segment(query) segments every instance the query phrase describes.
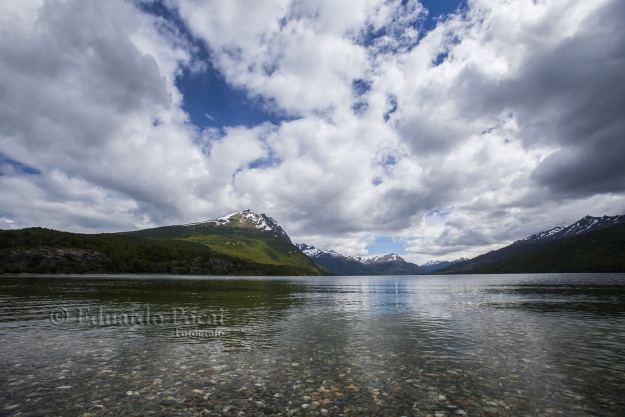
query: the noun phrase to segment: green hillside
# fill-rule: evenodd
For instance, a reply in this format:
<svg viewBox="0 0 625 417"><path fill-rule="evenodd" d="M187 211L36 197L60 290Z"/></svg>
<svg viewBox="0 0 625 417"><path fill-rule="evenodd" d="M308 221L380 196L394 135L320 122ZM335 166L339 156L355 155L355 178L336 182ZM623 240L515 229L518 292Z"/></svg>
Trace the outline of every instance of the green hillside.
<svg viewBox="0 0 625 417"><path fill-rule="evenodd" d="M166 239L193 243L205 246L217 253L264 264L275 265L286 265L295 267L316 268L311 260L300 252L293 244L278 236L245 225L228 227L205 224L194 226L172 226L127 233L131 235L146 238Z"/></svg>
<svg viewBox="0 0 625 417"><path fill-rule="evenodd" d="M619 225L591 232L572 238L552 243L547 246L542 246L530 252L505 260L467 270L455 271L453 272L466 274L493 273L557 273L608 272L625 272L625 224Z"/></svg>
<svg viewBox="0 0 625 417"><path fill-rule="evenodd" d="M208 231L198 232L187 226L173 226L136 232L100 234L79 234L39 228L0 231L0 272L9 273L144 273L234 275L320 275L319 269L293 246L281 239L277 239L269 234L256 236L252 232L228 235L228 230L212 235ZM231 248L229 242L238 242ZM289 255L288 250L295 251Z"/></svg>

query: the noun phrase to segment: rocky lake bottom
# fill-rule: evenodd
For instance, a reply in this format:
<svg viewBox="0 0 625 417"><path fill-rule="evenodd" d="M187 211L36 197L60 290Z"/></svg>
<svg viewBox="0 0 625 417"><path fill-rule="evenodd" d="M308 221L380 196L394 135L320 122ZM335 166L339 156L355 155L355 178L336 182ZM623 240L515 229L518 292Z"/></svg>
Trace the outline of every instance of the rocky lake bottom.
<svg viewBox="0 0 625 417"><path fill-rule="evenodd" d="M553 274L541 275L330 277L268 277L72 276L0 276L0 416L296 416L625 416L625 274Z"/></svg>

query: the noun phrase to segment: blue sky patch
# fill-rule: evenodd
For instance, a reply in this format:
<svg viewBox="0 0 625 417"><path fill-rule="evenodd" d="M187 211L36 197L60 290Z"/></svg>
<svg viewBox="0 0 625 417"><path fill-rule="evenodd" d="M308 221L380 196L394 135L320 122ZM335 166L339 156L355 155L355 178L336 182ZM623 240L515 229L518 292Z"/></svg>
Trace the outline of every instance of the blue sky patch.
<svg viewBox="0 0 625 417"><path fill-rule="evenodd" d="M426 213L426 217L429 217L436 216L444 218L451 214L453 210L451 209L445 209L437 208Z"/></svg>
<svg viewBox="0 0 625 417"><path fill-rule="evenodd" d="M214 68L210 54L206 46L201 40L194 38L180 16L177 9L166 6L162 0L157 0L149 3L140 3L139 6L144 12L161 17L174 26L179 34L193 47L194 61L204 63L204 70L199 72L184 68L181 74L175 81L176 86L183 95L183 108L189 115L191 123L201 130L211 127L220 128L228 126L241 126L252 127L268 121L276 125L285 120L290 120L267 109L272 107L272 103L250 97L247 91L235 88L228 84L220 72Z"/></svg>
<svg viewBox="0 0 625 417"><path fill-rule="evenodd" d="M395 112L396 111L398 107L397 98L396 96L392 94L388 96L387 100L389 108L389 109L384 115L384 121L387 122L390 118L391 114Z"/></svg>
<svg viewBox="0 0 625 417"><path fill-rule="evenodd" d="M437 66L441 65L447 58L448 56L448 52L443 52L445 53L439 53L434 61L434 65Z"/></svg>
<svg viewBox="0 0 625 417"><path fill-rule="evenodd" d="M15 175L20 175L24 174L31 175L37 175L41 174L41 171L16 160L1 152L0 153L0 176Z"/></svg>
<svg viewBox="0 0 625 417"><path fill-rule="evenodd" d="M176 86L183 95L183 108L189 115L192 123L202 130L208 127L221 128L227 126L243 126L252 127L268 121L277 125L282 121L287 119L265 110L266 106L260 100L256 101L250 99L245 91L233 88L224 80L222 76L210 66L205 72L196 74L186 69L181 76L176 79Z"/></svg>
<svg viewBox="0 0 625 417"><path fill-rule="evenodd" d="M371 82L363 79L355 79L352 83L352 87L356 95L360 97L361 96L367 93L371 88Z"/></svg>
<svg viewBox="0 0 625 417"><path fill-rule="evenodd" d="M260 158L252 162L248 165L248 169L261 169L267 167L271 167L280 165L283 161L279 158L274 156L270 156L266 158Z"/></svg>
<svg viewBox="0 0 625 417"><path fill-rule="evenodd" d="M460 10L465 10L467 6L466 0L420 0L420 2L428 11L427 17L423 23L422 29L427 32L435 28L440 19L444 19L447 15L452 14Z"/></svg>
<svg viewBox="0 0 625 417"><path fill-rule="evenodd" d="M352 109L354 113L354 114L358 116L363 114L368 108L368 102L364 101L359 101L352 105Z"/></svg>
<svg viewBox="0 0 625 417"><path fill-rule="evenodd" d="M406 255L405 242L398 238L388 237L384 237L380 236L375 238L374 242L366 247L370 255L387 254L394 253L400 255Z"/></svg>

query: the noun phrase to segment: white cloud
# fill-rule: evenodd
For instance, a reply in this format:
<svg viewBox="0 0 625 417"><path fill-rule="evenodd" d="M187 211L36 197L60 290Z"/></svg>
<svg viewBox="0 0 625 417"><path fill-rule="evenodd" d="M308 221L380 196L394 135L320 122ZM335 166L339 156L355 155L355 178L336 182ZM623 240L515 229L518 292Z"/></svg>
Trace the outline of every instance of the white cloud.
<svg viewBox="0 0 625 417"><path fill-rule="evenodd" d="M620 214L623 206L623 144L623 48L625 7L617 1L470 1L465 16L451 16L426 35L418 33L425 11L418 2L380 1L170 1L195 36L207 44L214 65L232 85L274 106L274 110L294 117L276 126L236 127L200 132L189 124L175 80L183 67L203 68L188 37L168 21L141 12L130 3L120 1L82 2L70 0L26 3L5 11L14 22L0 27L0 151L12 159L42 172L38 174L11 171L0 179L4 228L38 225L75 230L114 230L199 220L246 208L269 214L281 222L294 239L352 254L363 254L375 235L400 237L408 242L408 259L417 261L473 255L584 215Z"/></svg>
<svg viewBox="0 0 625 417"><path fill-rule="evenodd" d="M48 179L60 171L66 176L68 191L80 184L81 193L88 189L84 184L90 184L94 190L103 189L109 197L93 202L92 210L107 214L116 201L132 200L137 207L134 216L113 216L108 222L83 224L70 219L74 214L67 212L68 220L64 227L72 230L126 228L145 224L143 216L148 215L151 225L183 217L190 211L185 206L209 206L197 194L202 185L198 180L207 170L203 155L192 142L195 130L186 124L187 115L179 109L180 95L172 82L179 65L172 63L188 61L188 53L172 45L171 40L158 35L153 19L124 2L66 2L46 2L37 11L38 16L32 28L20 30L17 26L3 28L0 44L1 88L4 92L0 110L0 145L3 153L11 158L41 171L43 179L30 175L18 180L30 182L38 191L25 187L15 198L31 201L30 207L47 198L63 202L69 209L80 196L74 193L53 197ZM64 210L46 215L28 215L32 207L9 211L17 226L59 224L53 218L62 217ZM10 187L11 179L6 178L5 186Z"/></svg>

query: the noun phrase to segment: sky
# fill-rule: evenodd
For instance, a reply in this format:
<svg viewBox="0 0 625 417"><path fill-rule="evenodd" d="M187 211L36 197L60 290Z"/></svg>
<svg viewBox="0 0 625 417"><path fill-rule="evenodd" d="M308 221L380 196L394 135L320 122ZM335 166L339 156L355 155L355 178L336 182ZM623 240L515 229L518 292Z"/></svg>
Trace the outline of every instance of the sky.
<svg viewBox="0 0 625 417"><path fill-rule="evenodd" d="M247 209L274 217L295 241L353 256L394 252L413 262L472 257L541 231L588 216L625 214L625 24L625 2L618 0L425 0L227 0L27 0L0 3L0 228L11 229L38 226L85 233L115 232L200 221Z"/></svg>

